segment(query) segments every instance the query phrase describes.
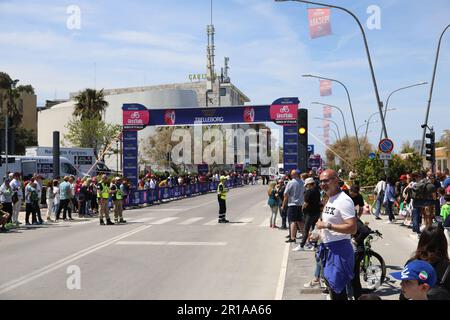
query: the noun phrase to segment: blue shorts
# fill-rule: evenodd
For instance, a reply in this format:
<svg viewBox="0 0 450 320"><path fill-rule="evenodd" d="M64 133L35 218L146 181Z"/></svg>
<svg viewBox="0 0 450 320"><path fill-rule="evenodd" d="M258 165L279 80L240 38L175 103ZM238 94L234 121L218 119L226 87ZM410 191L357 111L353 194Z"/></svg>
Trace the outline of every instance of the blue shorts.
<svg viewBox="0 0 450 320"><path fill-rule="evenodd" d="M301 206L290 206L288 207L287 208L287 216L289 221L292 222L303 221L302 208Z"/></svg>

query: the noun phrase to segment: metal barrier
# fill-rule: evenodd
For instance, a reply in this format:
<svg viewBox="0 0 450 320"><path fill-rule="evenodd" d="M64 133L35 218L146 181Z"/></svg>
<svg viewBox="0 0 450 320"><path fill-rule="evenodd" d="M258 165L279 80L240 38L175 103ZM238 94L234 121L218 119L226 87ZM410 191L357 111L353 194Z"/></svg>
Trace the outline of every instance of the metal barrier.
<svg viewBox="0 0 450 320"><path fill-rule="evenodd" d="M145 204L150 205L154 203L159 203L165 200L169 201L185 197L190 197L204 194L212 192L216 192L219 182L205 182L179 186L167 187L156 187L155 189L145 190L132 190L128 196L124 201L123 206L126 207L137 206ZM237 178L233 180L227 180L225 184L226 188L234 188L243 186L242 178Z"/></svg>

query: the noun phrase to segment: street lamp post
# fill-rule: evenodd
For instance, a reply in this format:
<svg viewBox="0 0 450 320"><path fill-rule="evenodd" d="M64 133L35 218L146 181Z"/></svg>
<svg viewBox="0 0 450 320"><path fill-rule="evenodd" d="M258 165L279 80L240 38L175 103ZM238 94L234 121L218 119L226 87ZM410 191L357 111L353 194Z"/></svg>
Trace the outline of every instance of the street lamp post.
<svg viewBox="0 0 450 320"><path fill-rule="evenodd" d="M307 74L305 75L301 75L304 77L308 77L320 79L327 80L331 81L336 82L343 86L347 94L349 105L352 117L354 127L356 138L357 145L358 151L358 153L361 157L361 153L359 140L357 135L356 124L355 120L350 96L347 88L343 83L338 80L329 78L326 78L318 76Z"/></svg>
<svg viewBox="0 0 450 320"><path fill-rule="evenodd" d="M310 104L315 104L319 105L328 106L332 108L334 108L340 111L341 115L342 115L345 132L346 138L348 141L348 134L345 119L344 115L342 111L339 107L332 105L322 103L318 102L313 102Z"/></svg>
<svg viewBox="0 0 450 320"><path fill-rule="evenodd" d="M399 91L414 87L422 85L428 84L428 82L421 82L419 83L403 87L396 90L395 90L389 94L388 99L387 97L384 113L384 119L386 122L387 111L389 103L390 97L395 93ZM383 131L381 131L380 134L380 138L379 140L383 139L382 138Z"/></svg>
<svg viewBox="0 0 450 320"><path fill-rule="evenodd" d="M437 67L442 39L445 32L450 28L450 23L443 31L441 35L439 40L438 45L435 61L433 72L431 85L430 90L429 97L426 114L425 123L426 126L424 128L421 146L421 150L420 154L423 155L424 143L425 143L426 127L427 125L428 127L428 121L431 104L432 98L435 79Z"/></svg>
<svg viewBox="0 0 450 320"><path fill-rule="evenodd" d="M337 135L336 130L335 130L331 128L328 129L331 131L332 131L335 137L336 142L337 141L339 140ZM323 129L325 127L321 126L317 126L317 128L319 128Z"/></svg>
<svg viewBox="0 0 450 320"><path fill-rule="evenodd" d="M363 38L370 69L373 83L379 112L385 136L386 139L388 136L386 128L382 111L382 107L383 105L380 99L374 71L372 63L369 49L366 36L363 28L358 18L349 10L342 7L321 3L303 0L291 0L293 1L322 6L339 9L345 11L353 17L357 23L361 31ZM274 0L277 2L291 1L289 0ZM359 153L361 156L361 152L359 149Z"/></svg>
<svg viewBox="0 0 450 320"><path fill-rule="evenodd" d="M336 126L338 134L339 140L341 140L341 137L339 128L338 124L334 121L329 119L317 117L315 117L313 118L319 120L328 121L334 123L335 127Z"/></svg>
<svg viewBox="0 0 450 320"><path fill-rule="evenodd" d="M367 125L366 130L365 137L367 140L367 136L369 124L370 121L373 116L378 114L378 112L376 112L369 116L368 120L367 121ZM392 108L390 109L386 109L385 112L385 118L386 120L386 115L388 111L392 111L396 110L396 108ZM381 141L381 136L380 139Z"/></svg>
<svg viewBox="0 0 450 320"><path fill-rule="evenodd" d="M359 132L361 128L364 128L362 127L366 126L366 136L367 134L367 129L369 124L371 123L375 123L378 121L369 122L371 121L365 120L364 124L362 124L362 125L358 127L357 132Z"/></svg>

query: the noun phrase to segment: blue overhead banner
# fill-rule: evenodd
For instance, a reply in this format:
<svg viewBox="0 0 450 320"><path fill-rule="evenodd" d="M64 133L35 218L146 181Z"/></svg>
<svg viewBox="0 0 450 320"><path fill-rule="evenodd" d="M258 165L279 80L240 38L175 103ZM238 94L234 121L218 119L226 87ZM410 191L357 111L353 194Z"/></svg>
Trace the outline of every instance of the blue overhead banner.
<svg viewBox="0 0 450 320"><path fill-rule="evenodd" d="M249 124L271 122L283 126L284 140L284 170L297 169L297 113L299 102L298 98L294 97L292 98L279 98L270 105L250 106L213 107L201 108L163 109L149 109L140 104L124 104L122 108L123 112L123 162L124 176L131 180L133 185L137 186L138 176L138 138L137 131L144 129L147 126L171 126L203 124L207 125L236 124Z"/></svg>

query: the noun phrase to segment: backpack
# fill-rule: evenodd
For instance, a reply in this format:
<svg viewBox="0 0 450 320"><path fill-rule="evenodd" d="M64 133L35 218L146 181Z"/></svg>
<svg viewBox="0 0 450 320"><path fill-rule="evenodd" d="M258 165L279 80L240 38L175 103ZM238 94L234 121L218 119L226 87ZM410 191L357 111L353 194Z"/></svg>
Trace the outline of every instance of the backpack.
<svg viewBox="0 0 450 320"><path fill-rule="evenodd" d="M430 182L425 179L423 179L412 186L411 191L411 198L417 200L433 200L433 196L436 192L436 188L434 184Z"/></svg>
<svg viewBox="0 0 450 320"><path fill-rule="evenodd" d="M431 288L427 294L428 299L431 300L450 300L450 290L445 285L446 280L450 277L450 265L448 265L440 282L435 285L435 286Z"/></svg>

